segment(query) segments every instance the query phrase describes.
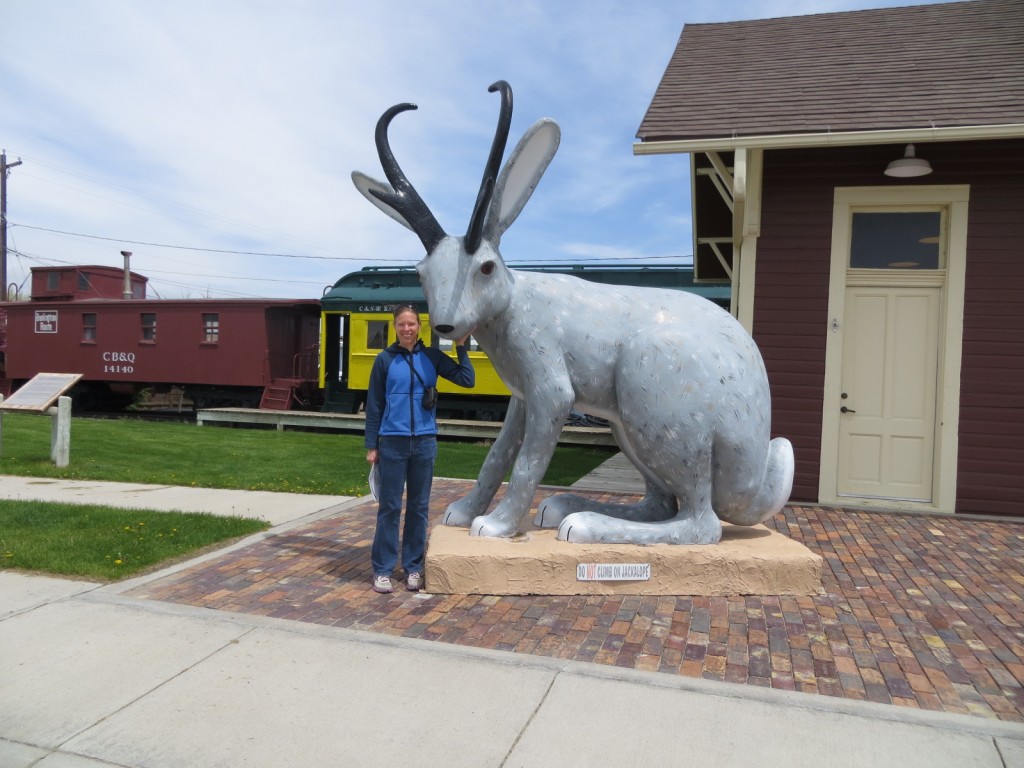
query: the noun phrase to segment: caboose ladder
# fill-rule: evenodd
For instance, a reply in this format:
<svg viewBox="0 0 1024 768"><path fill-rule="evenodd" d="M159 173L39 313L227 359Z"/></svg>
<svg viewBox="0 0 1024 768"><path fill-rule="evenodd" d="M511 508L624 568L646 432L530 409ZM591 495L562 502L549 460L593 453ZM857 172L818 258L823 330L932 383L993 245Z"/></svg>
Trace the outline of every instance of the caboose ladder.
<svg viewBox="0 0 1024 768"><path fill-rule="evenodd" d="M274 379L272 383L265 387L260 404L260 409L279 410L289 410L297 386L301 383L299 379L282 378Z"/></svg>

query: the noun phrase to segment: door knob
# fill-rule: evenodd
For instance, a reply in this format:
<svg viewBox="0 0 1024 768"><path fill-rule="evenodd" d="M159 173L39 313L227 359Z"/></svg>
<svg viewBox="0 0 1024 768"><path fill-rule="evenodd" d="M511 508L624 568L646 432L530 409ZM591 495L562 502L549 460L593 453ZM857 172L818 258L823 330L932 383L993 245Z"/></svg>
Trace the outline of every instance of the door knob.
<svg viewBox="0 0 1024 768"><path fill-rule="evenodd" d="M855 409L851 409L844 405L840 409L841 413L856 413Z"/></svg>

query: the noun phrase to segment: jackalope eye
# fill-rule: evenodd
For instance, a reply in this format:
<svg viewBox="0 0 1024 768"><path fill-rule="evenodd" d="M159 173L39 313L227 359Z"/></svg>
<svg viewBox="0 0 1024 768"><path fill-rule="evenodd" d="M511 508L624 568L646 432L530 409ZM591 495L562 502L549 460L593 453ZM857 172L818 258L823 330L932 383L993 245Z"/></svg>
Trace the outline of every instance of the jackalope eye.
<svg viewBox="0 0 1024 768"><path fill-rule="evenodd" d="M492 274L495 268L495 261L486 261L481 265L480 270L482 274L486 276Z"/></svg>

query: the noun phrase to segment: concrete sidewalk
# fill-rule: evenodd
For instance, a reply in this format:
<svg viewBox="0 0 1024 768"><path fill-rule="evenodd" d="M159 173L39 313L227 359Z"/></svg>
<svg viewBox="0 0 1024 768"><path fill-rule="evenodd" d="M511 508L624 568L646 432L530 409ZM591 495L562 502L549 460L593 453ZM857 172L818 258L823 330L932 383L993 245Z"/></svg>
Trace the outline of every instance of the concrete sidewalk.
<svg viewBox="0 0 1024 768"><path fill-rule="evenodd" d="M216 515L254 517L266 520L273 526L281 525L350 501L354 497L342 496L282 493L265 491L244 491L96 481L86 481L0 475L0 499L19 499L66 503L90 504L135 509L149 509L161 511L201 512Z"/></svg>
<svg viewBox="0 0 1024 768"><path fill-rule="evenodd" d="M258 766L684 766L1024 766L1024 725L648 672L388 636L355 630L129 598L126 594L145 580L158 580L174 569L110 585L0 572L0 768L52 768ZM330 497L313 502L273 493L272 508L294 512L264 537L297 526L300 520L338 512L356 502ZM120 499L149 491L92 483ZM95 501L82 486L70 485L61 500ZM29 491L0 476L0 496ZM60 497L59 486L46 485L46 493ZM223 496L203 490L208 503Z"/></svg>

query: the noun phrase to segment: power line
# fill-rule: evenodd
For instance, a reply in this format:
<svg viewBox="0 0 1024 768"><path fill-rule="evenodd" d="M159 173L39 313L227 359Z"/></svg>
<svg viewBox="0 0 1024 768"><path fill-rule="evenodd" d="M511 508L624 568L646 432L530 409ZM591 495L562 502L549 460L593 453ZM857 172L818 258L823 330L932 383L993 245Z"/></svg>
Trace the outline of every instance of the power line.
<svg viewBox="0 0 1024 768"><path fill-rule="evenodd" d="M285 258L340 261L352 259L349 257L333 257L278 253L206 248L168 244L132 240L65 231L17 223L11 226L63 235L135 245L220 254L261 256Z"/></svg>
<svg viewBox="0 0 1024 768"><path fill-rule="evenodd" d="M116 238L72 232L17 223L10 226L69 236L135 245L219 254L261 256L283 258L338 261L391 262L396 260L383 258L340 256L333 257L267 252L260 252L224 249L218 249L167 244ZM651 261L686 259L687 257L676 255L650 256L639 255L633 256L586 257L582 259L567 257L544 260L553 263L577 263L582 260L590 262L620 262Z"/></svg>
<svg viewBox="0 0 1024 768"><path fill-rule="evenodd" d="M303 280L298 280L282 278L270 278L242 277L230 275L195 274L194 277L200 277L208 279L225 279L239 281L280 283L286 283L298 285L321 285L321 281ZM183 273L164 270L146 269L146 274L179 275Z"/></svg>
<svg viewBox="0 0 1024 768"><path fill-rule="evenodd" d="M169 215L164 209L173 208L192 214L198 214L205 218L214 219L231 224L235 228L242 228L270 234L276 237L281 234L269 228L256 226L248 222L235 219L204 209L186 205L171 199L141 192L131 187L111 182L103 178L67 169L51 163L33 158L26 158L36 165L54 170L58 173L82 179L91 184L99 185L144 201L157 204L161 209L160 214L166 218L187 222L194 226L193 220ZM54 184L89 196L111 201L116 204L144 210L152 210L152 208L139 204L128 202L122 199L105 197L92 191L58 183L44 176L35 176L29 173L29 176L47 184ZM321 244L302 238L297 238L293 235L288 235L289 239L297 240L311 244L317 249L328 249Z"/></svg>
<svg viewBox="0 0 1024 768"><path fill-rule="evenodd" d="M297 280L277 277L273 278L265 278L229 275L187 273L169 270L145 269L147 276L156 274L178 276L187 275L191 277L198 277L206 279L224 279L238 281L284 283L300 285L321 285L321 281L309 280ZM71 266L81 266L79 263L50 257L35 256L20 251L16 248L9 248L8 253L37 262L42 265L53 264L65 264Z"/></svg>
<svg viewBox="0 0 1024 768"><path fill-rule="evenodd" d="M161 275L161 277L152 277L149 282L149 287L155 291L154 282L201 293L210 290L209 285L196 284L172 279L172 277L186 274L190 277L206 279L226 279L234 281L267 282L277 284L310 285L321 286L322 282L305 280L294 280L278 278L267 278L239 277L231 275L212 275L176 272L165 270L152 270L146 269L147 276L154 275ZM12 248L10 253L43 266L63 265L76 266L82 266L76 262L50 257L35 256ZM260 295L219 287L216 292L248 298L256 298ZM30 276L26 272L25 281ZM24 285L24 280L19 289Z"/></svg>

